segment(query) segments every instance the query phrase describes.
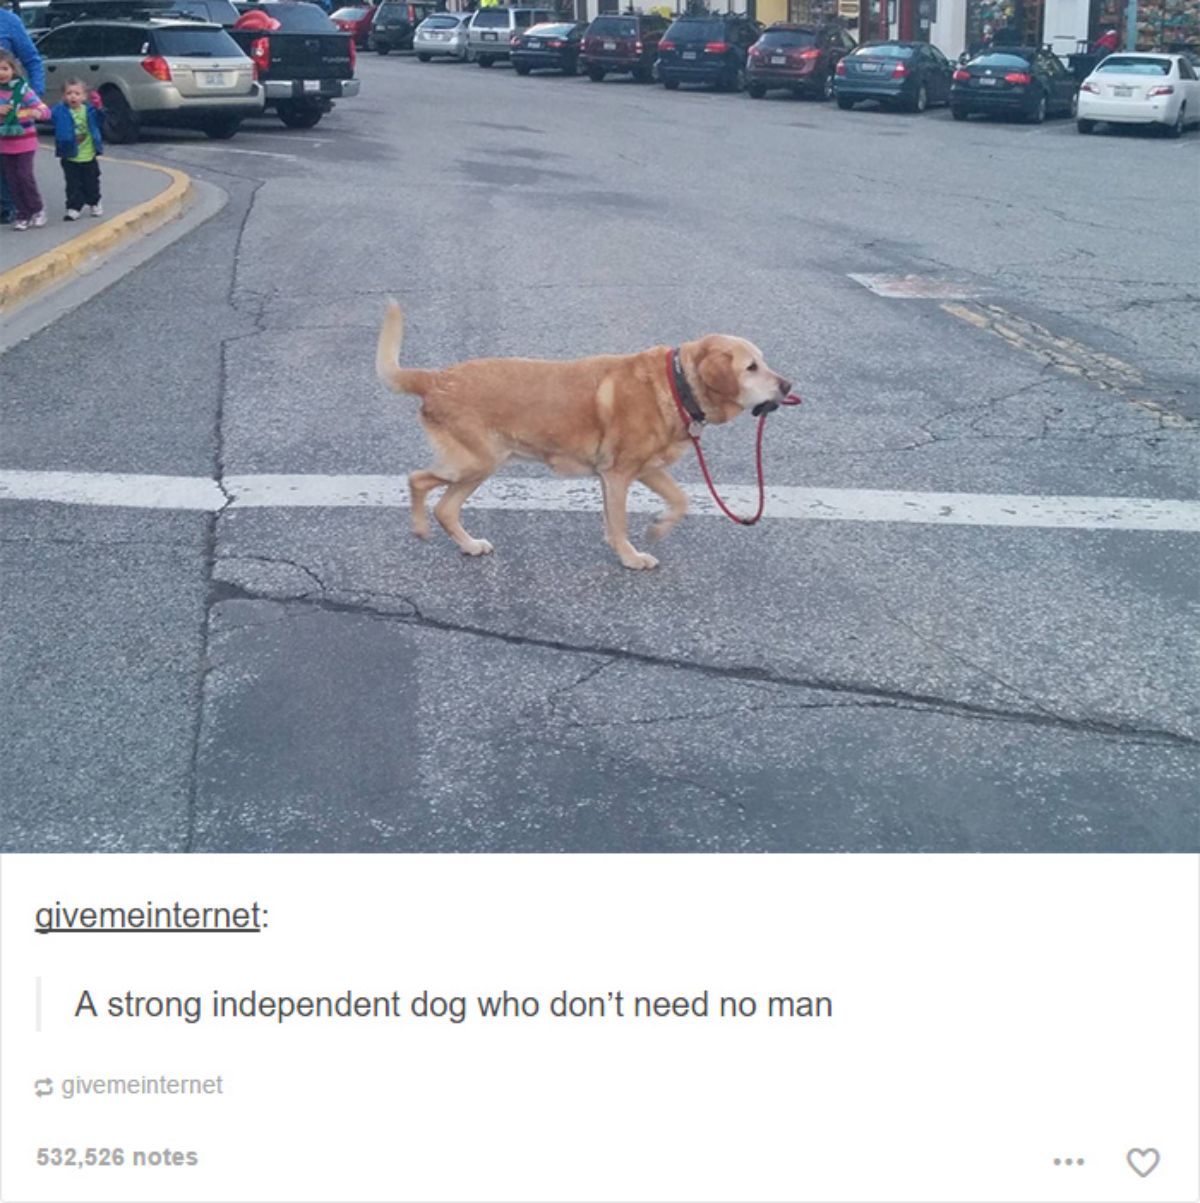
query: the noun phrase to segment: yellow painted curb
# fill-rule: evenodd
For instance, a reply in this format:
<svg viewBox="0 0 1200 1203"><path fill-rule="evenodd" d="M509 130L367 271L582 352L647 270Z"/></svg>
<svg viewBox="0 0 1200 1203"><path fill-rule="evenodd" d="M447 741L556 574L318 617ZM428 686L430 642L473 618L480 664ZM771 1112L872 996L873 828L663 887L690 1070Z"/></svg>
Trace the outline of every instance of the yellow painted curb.
<svg viewBox="0 0 1200 1203"><path fill-rule="evenodd" d="M113 161L160 172L171 178L168 187L152 198L71 239L66 243L0 275L0 313L6 313L68 276L79 274L95 265L98 260L137 235L151 232L180 215L186 207L193 189L191 177L176 169L136 160L119 159Z"/></svg>

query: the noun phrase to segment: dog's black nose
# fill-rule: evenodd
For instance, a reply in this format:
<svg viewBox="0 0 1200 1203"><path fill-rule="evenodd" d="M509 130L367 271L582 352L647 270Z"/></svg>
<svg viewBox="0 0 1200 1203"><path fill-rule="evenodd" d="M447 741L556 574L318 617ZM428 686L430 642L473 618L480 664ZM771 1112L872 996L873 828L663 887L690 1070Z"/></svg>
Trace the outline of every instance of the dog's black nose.
<svg viewBox="0 0 1200 1203"><path fill-rule="evenodd" d="M782 396L786 396L790 394L792 387L791 381L781 378L779 380L779 390Z"/></svg>

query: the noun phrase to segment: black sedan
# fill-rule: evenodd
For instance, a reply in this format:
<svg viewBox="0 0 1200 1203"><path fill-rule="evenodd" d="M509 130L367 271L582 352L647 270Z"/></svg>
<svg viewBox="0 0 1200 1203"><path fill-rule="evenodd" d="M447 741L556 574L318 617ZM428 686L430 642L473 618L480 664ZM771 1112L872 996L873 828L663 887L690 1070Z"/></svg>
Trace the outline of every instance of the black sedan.
<svg viewBox="0 0 1200 1203"><path fill-rule="evenodd" d="M557 70L567 75L577 74L583 32L587 29L587 23L543 23L531 27L511 39L511 62L518 75L527 76L533 71L546 69Z"/></svg>
<svg viewBox="0 0 1200 1203"><path fill-rule="evenodd" d="M1071 116L1077 89L1076 81L1051 51L1032 48L1004 47L985 51L954 71L950 95L951 113L956 120L965 120L974 112L1016 116L1038 124L1054 113Z"/></svg>
<svg viewBox="0 0 1200 1203"><path fill-rule="evenodd" d="M930 44L915 42L888 41L862 44L841 59L835 69L834 90L839 108L848 110L861 100L875 100L886 106L902 107L915 112L923 112L930 105L948 103L951 85L952 65L942 52Z"/></svg>

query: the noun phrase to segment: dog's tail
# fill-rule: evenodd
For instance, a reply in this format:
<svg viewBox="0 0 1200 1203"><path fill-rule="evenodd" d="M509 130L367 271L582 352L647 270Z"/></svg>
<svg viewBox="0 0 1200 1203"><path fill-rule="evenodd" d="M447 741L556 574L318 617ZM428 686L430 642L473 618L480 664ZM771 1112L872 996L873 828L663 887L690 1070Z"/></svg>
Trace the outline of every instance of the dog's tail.
<svg viewBox="0 0 1200 1203"><path fill-rule="evenodd" d="M396 392L424 397L431 387L435 373L423 370L403 369L398 363L404 332L404 318L399 305L394 299L389 301L377 344L376 369L379 378L387 387Z"/></svg>

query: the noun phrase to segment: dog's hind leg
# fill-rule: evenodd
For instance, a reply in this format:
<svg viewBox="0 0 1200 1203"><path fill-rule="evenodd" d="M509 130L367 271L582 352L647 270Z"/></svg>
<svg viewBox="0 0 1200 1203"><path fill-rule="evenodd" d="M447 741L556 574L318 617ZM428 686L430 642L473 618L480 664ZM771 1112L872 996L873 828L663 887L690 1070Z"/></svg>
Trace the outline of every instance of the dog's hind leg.
<svg viewBox="0 0 1200 1203"><path fill-rule="evenodd" d="M662 469L647 469L637 479L662 498L667 504L667 509L649 528L648 537L654 540L662 539L685 516L688 506L688 498L684 491L668 472Z"/></svg>
<svg viewBox="0 0 1200 1203"><path fill-rule="evenodd" d="M657 567L658 559L648 554L639 552L628 540L626 500L631 477L627 474L610 469L599 473L603 489L606 542L614 549L625 566L632 569L645 569Z"/></svg>
<svg viewBox="0 0 1200 1203"><path fill-rule="evenodd" d="M434 489L450 483L449 477L442 476L432 470L419 470L410 474L408 479L411 501L411 527L414 535L424 540L430 538L430 529L426 503L427 494Z"/></svg>

